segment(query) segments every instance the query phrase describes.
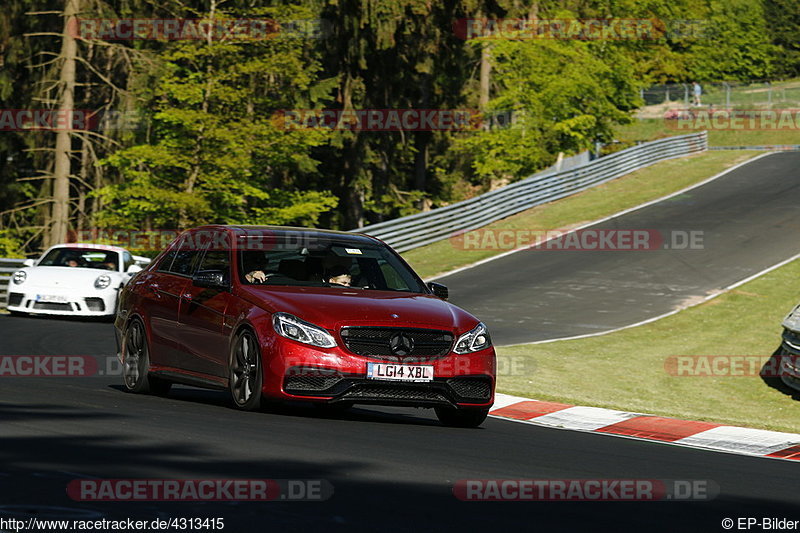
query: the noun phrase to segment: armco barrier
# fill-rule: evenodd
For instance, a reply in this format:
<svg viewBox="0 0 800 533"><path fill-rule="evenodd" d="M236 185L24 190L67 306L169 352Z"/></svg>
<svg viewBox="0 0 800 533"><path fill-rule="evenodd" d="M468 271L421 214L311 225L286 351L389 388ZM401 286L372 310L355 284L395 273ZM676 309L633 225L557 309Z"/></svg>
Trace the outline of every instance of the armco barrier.
<svg viewBox="0 0 800 533"><path fill-rule="evenodd" d="M0 308L5 308L7 304L7 295L9 283L11 282L11 274L23 266L24 259L16 259L0 258Z"/></svg>
<svg viewBox="0 0 800 533"><path fill-rule="evenodd" d="M402 252L447 238L459 232L476 229L529 208L567 196L661 161L703 151L708 148L706 131L661 139L638 145L565 171L546 171L477 197L433 210L359 228L351 231L369 234L386 242L398 251Z"/></svg>

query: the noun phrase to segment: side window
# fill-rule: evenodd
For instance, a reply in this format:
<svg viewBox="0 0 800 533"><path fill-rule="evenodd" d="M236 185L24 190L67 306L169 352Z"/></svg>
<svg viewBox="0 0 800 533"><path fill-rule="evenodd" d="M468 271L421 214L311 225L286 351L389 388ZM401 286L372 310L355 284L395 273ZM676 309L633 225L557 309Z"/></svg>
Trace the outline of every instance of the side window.
<svg viewBox="0 0 800 533"><path fill-rule="evenodd" d="M198 248L193 242L191 235L182 237L181 241L168 252L160 263L158 270L164 272L168 272L176 274L189 276L194 272L202 252Z"/></svg>
<svg viewBox="0 0 800 533"><path fill-rule="evenodd" d="M131 254L127 251L126 250L123 254L123 271L126 272L129 267L134 264L135 264L135 262Z"/></svg>
<svg viewBox="0 0 800 533"><path fill-rule="evenodd" d="M197 250L178 250L175 255L175 258L169 271L172 273L189 276L193 273L197 264L201 252Z"/></svg>
<svg viewBox="0 0 800 533"><path fill-rule="evenodd" d="M174 259L176 253L175 250L171 250L166 253L159 263L158 271L165 272L169 272Z"/></svg>
<svg viewBox="0 0 800 533"><path fill-rule="evenodd" d="M225 279L230 281L230 252L225 250L209 250L206 253L201 262L199 270L204 271L213 270L225 272Z"/></svg>

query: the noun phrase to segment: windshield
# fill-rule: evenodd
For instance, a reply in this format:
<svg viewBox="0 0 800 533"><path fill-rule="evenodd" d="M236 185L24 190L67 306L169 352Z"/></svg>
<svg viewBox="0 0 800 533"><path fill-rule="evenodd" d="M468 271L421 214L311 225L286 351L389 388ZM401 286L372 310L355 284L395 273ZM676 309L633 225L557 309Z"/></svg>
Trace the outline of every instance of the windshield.
<svg viewBox="0 0 800 533"><path fill-rule="evenodd" d="M88 268L118 271L118 253L114 251L86 248L56 248L49 251L36 266L53 266L84 268Z"/></svg>
<svg viewBox="0 0 800 533"><path fill-rule="evenodd" d="M317 238L311 243L293 243L289 239L276 242L266 250L248 250L246 245L240 253L240 280L246 284L283 285L323 287L343 287L423 293L427 292L421 281L391 250L379 245L362 245Z"/></svg>

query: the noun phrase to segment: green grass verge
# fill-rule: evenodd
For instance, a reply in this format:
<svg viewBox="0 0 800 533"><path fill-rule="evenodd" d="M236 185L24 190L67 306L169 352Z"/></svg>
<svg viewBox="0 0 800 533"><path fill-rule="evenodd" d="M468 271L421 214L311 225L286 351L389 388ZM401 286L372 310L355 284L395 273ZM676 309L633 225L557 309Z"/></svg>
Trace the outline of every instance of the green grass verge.
<svg viewBox="0 0 800 533"><path fill-rule="evenodd" d="M698 182L752 157L759 153L751 151L722 151L704 153L684 158L665 161L566 198L536 207L486 226L487 230L525 230L542 231L568 228L583 224L660 197ZM503 249L465 250L448 240L444 240L401 254L424 279L508 251Z"/></svg>
<svg viewBox="0 0 800 533"><path fill-rule="evenodd" d="M750 131L744 130L709 130L708 135L709 146L748 146L786 144L800 144L796 130L754 130ZM636 141L647 141L667 137L685 134L694 133L699 130L684 129L680 130L668 126L664 119L637 119L634 123L617 128L615 138L624 143L630 143Z"/></svg>
<svg viewBox="0 0 800 533"><path fill-rule="evenodd" d="M596 337L539 344L498 347L499 356L515 362L504 375L498 376L498 391L543 400L611 408L781 431L800 432L800 404L792 395L767 385L758 376L716 377L681 377L672 375L665 367L667 357L685 355L743 355L768 357L780 345L781 319L796 304L800 290L800 259L707 302L649 324ZM513 375L512 368L526 368L525 375Z"/></svg>

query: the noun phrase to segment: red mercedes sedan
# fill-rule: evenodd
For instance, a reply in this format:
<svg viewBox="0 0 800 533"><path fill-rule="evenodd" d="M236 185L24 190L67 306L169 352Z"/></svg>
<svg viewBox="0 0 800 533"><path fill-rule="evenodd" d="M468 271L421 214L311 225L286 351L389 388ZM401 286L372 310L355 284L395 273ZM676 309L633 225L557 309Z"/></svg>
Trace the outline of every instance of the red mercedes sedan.
<svg viewBox="0 0 800 533"><path fill-rule="evenodd" d="M247 410L258 409L265 400L303 400L335 411L356 404L396 405L434 408L442 424L471 428L483 423L494 400L496 360L487 328L471 314L447 302L447 288L437 283L424 283L400 256L384 243L367 235L299 228L256 226L205 226L183 233L122 290L115 326L126 391L166 395L172 383L228 390L236 407Z"/></svg>

